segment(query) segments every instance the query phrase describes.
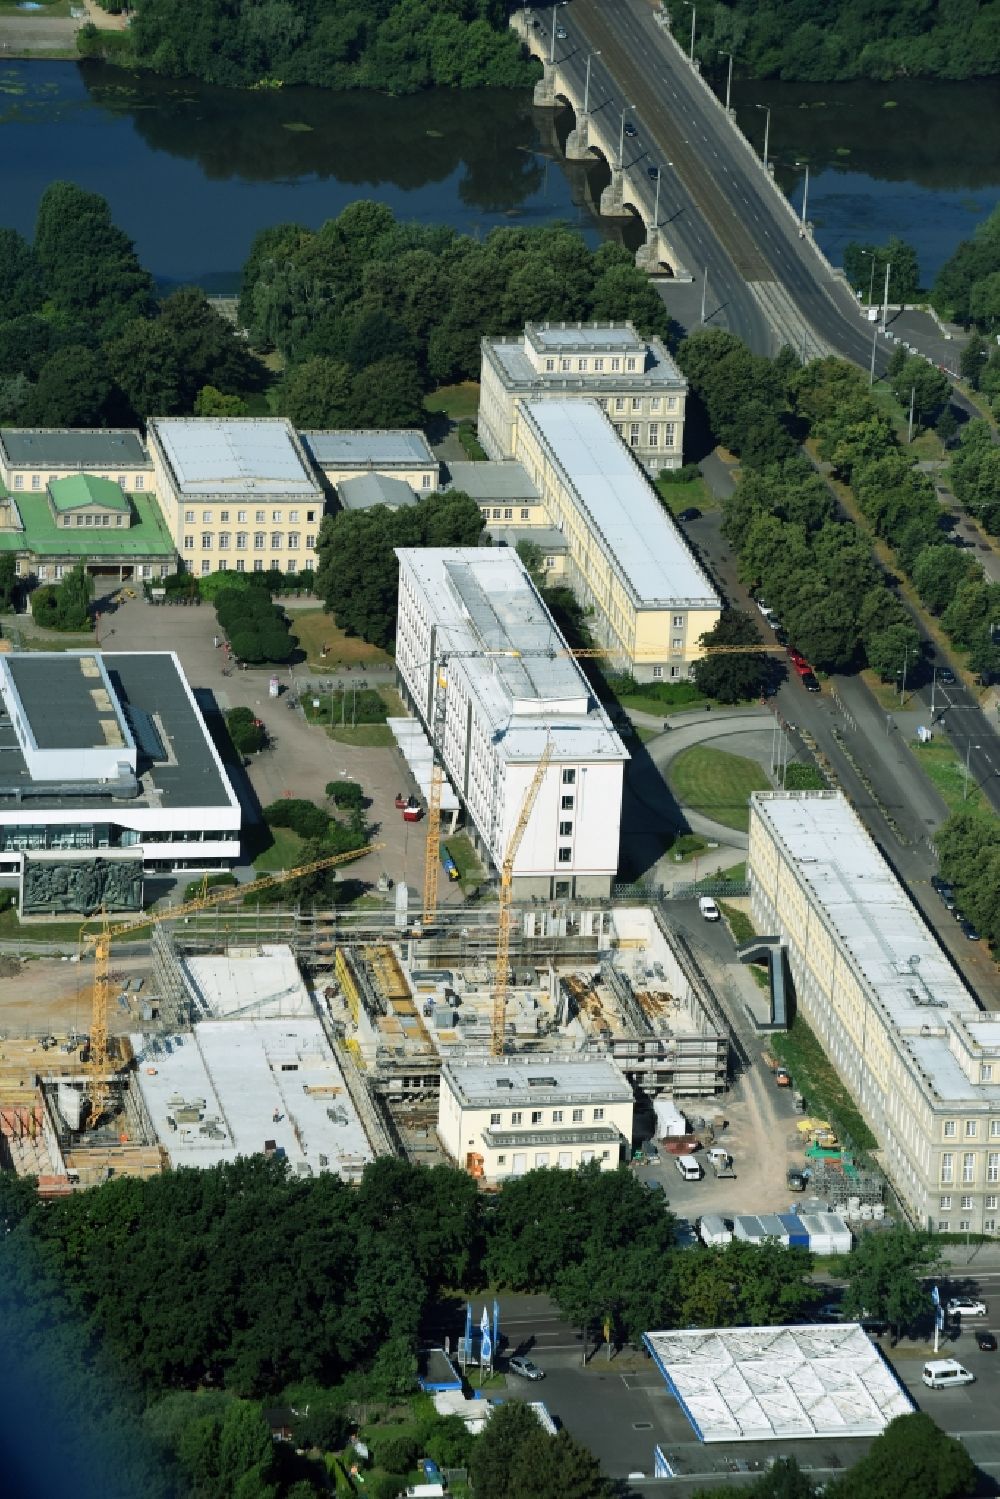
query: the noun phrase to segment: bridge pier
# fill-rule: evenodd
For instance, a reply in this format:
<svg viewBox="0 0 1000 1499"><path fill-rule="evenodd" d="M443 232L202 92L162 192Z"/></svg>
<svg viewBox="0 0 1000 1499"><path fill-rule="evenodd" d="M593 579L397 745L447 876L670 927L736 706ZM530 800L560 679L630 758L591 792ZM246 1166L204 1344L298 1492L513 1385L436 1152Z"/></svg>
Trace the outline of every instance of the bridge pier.
<svg viewBox="0 0 1000 1499"><path fill-rule="evenodd" d="M593 155L590 148L589 136L590 114L579 114L575 127L568 134L565 147L566 159L575 161L593 160Z"/></svg>
<svg viewBox="0 0 1000 1499"><path fill-rule="evenodd" d="M556 80L557 72L555 64L545 61L543 65L543 77L537 81L534 88L533 99L534 106L538 108L556 108L560 106L556 94Z"/></svg>
<svg viewBox="0 0 1000 1499"><path fill-rule="evenodd" d="M611 180L602 192L599 206L600 216L608 218L628 218L632 216L624 201L625 174L621 167L611 167Z"/></svg>
<svg viewBox="0 0 1000 1499"><path fill-rule="evenodd" d="M635 258L636 268L650 275L669 274L676 280L689 282L693 279L690 273L680 261L673 247L668 241L661 228L646 224L646 241L637 249Z"/></svg>

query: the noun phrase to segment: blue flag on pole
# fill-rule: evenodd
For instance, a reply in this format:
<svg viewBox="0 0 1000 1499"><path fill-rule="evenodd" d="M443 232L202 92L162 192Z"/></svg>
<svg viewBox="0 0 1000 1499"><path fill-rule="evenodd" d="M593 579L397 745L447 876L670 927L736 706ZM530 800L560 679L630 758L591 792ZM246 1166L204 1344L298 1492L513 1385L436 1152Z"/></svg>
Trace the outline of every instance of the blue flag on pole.
<svg viewBox="0 0 1000 1499"><path fill-rule="evenodd" d="M480 1325L481 1329L481 1341L480 1358L481 1364L491 1363L492 1357L492 1346L487 1308L484 1304Z"/></svg>

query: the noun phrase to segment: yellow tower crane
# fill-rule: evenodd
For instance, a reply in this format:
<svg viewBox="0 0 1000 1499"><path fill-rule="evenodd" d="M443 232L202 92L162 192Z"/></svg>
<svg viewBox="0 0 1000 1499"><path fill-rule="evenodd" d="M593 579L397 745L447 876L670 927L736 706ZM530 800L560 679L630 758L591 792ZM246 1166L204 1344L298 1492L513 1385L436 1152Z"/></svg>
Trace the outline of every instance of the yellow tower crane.
<svg viewBox="0 0 1000 1499"><path fill-rule="evenodd" d="M509 956L512 925L512 892L514 863L553 753L552 740L547 738L545 746L522 804L503 859L500 882L498 920L498 931L492 1001L491 1050L493 1055L500 1055L503 1051L506 1007L510 984Z"/></svg>
<svg viewBox="0 0 1000 1499"><path fill-rule="evenodd" d="M312 873L349 862L384 846L377 842L362 848L320 859L287 871L263 877L247 884L221 888L156 913L144 913L112 925L105 911L101 927L96 933L81 929L81 942L94 947L94 977L89 1052L90 1087L88 1091L91 1108L88 1124L93 1128L107 1112L111 1094L111 1085L108 1075L114 1064L111 1052L108 1021L112 986L110 964L112 942L119 936L162 924Z"/></svg>

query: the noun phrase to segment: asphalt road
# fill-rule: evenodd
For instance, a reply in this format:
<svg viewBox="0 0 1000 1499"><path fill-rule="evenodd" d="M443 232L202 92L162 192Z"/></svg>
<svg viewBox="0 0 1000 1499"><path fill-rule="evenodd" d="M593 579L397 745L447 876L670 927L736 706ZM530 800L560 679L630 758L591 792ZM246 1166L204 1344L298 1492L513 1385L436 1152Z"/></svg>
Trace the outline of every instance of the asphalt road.
<svg viewBox="0 0 1000 1499"><path fill-rule="evenodd" d="M607 110L617 121L624 106L634 104L638 136L629 141L625 161L666 168L661 190L661 220L688 268L700 277L707 266L709 293L706 322L721 308L729 327L759 353L773 353L780 341L809 356L829 349L868 368L873 335L846 283L831 273L808 239L799 237L796 222L779 200L763 172L673 42L660 29L646 0L574 0L558 10L559 24L567 36L556 43L556 62L582 81L588 53L601 52L592 62L591 111ZM652 209L653 185L643 170L636 175L645 204ZM877 368L882 369L888 357L883 343L877 350ZM537 11L541 25L551 26L551 10Z"/></svg>

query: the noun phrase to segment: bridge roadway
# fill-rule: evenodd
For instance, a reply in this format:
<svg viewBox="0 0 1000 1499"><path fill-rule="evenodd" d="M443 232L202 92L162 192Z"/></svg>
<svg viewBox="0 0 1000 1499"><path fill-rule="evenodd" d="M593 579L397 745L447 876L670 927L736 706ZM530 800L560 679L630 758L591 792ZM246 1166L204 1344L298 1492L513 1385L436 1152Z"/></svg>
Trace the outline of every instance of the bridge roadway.
<svg viewBox="0 0 1000 1499"><path fill-rule="evenodd" d="M871 357L872 333L847 285L831 271L808 238L800 239L794 219L727 118L723 107L706 89L673 39L657 23L649 0L576 0L559 7L557 24L568 34L555 45L556 75L572 75L576 97L581 99L587 54L601 51L592 61L590 114L607 112L619 118L624 103L633 104L638 137L626 141L625 171L646 179L641 193L650 219L654 184L647 180L646 166L662 168L660 207L665 232L688 267L700 277L708 268L707 321L724 322L759 353L773 353L780 341L808 354L834 351L867 369ZM547 43L552 11L548 7L535 11ZM883 369L888 354L880 341L876 368Z"/></svg>

